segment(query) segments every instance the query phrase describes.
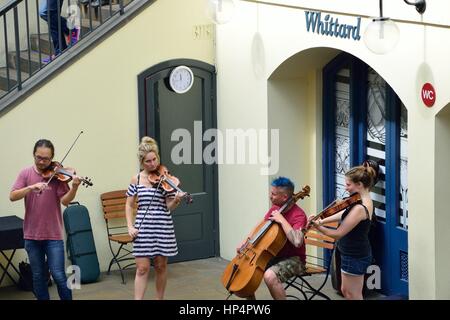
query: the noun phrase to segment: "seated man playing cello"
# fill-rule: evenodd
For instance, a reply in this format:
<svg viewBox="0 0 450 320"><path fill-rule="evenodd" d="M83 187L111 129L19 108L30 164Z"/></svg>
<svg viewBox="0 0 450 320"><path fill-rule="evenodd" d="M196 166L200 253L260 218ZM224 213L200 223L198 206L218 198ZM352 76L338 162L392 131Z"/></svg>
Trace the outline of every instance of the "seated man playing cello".
<svg viewBox="0 0 450 320"><path fill-rule="evenodd" d="M277 210L290 199L294 192L294 185L292 181L285 177L279 177L273 181L271 185L270 198L272 206L265 215L264 220L272 220L280 225L286 236L287 240L284 246L277 255L277 256L270 260L264 273L264 280L269 290L272 297L277 300L282 300L286 299L286 293L282 284L295 275L304 273L305 269L305 252L304 235L302 229L307 225L307 217L304 211L294 203L282 214ZM255 299L254 295L247 297L247 299ZM242 247L242 243L238 250Z"/></svg>

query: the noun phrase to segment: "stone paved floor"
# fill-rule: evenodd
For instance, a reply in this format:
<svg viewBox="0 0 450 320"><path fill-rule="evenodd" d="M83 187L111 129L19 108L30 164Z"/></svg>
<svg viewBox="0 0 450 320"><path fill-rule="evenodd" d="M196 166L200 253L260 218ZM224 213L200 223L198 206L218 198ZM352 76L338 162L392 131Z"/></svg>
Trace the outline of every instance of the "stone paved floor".
<svg viewBox="0 0 450 320"><path fill-rule="evenodd" d="M169 264L169 272L165 298L171 300L224 300L228 295L220 280L228 261L221 258L211 258L207 259ZM89 284L82 284L81 289L73 291L73 298L79 300L128 300L133 299L135 269L131 268L125 271L126 285L121 283L120 272L114 271L109 275L102 273L98 282ZM0 288L0 300L29 300L35 298L31 292L22 291L13 286ZM332 300L341 300L343 299L332 287L329 279L327 284L323 290ZM155 294L154 273L151 273L145 299L154 299ZM266 286L263 282L256 292L257 299L269 300L271 297ZM50 294L52 299L58 299L57 291L55 284L49 288ZM324 278L321 276L316 276L311 283L316 284ZM372 294L366 299L377 299L381 296ZM232 296L229 300L241 300L238 297ZM296 293L288 288L288 293Z"/></svg>

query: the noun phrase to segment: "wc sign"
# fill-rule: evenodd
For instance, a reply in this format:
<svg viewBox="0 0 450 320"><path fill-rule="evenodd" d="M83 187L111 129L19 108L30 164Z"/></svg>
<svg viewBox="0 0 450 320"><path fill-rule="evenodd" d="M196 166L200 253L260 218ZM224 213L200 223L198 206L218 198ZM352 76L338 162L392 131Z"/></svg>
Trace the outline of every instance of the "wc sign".
<svg viewBox="0 0 450 320"><path fill-rule="evenodd" d="M425 83L422 88L421 92L421 96L424 103L427 107L432 107L434 104L436 99L436 95L434 87L429 83Z"/></svg>

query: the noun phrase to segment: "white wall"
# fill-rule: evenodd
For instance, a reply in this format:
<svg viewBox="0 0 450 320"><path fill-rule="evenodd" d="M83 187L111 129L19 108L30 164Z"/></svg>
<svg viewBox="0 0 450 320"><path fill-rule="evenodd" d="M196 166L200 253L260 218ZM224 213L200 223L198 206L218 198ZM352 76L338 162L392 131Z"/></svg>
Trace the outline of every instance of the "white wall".
<svg viewBox="0 0 450 320"><path fill-rule="evenodd" d="M280 144L279 148L280 158L280 167L277 175L290 177L296 184L296 191L301 189L302 185L309 184L310 178L310 172L304 169L309 168L310 153L308 149L311 132L314 128L313 124L308 122L308 106L306 100L307 80L304 78L292 79L273 80L268 83L268 102L269 106L268 115L270 129L279 130ZM307 200L305 201L299 201L302 208Z"/></svg>
<svg viewBox="0 0 450 320"><path fill-rule="evenodd" d="M234 41L228 42L217 41L217 63L218 129L223 132L228 129L251 128L256 130L267 129L268 122L267 115L267 91L264 79L257 76L252 69L252 62L251 49L253 33L234 24L216 26L226 30L230 35L235 34ZM219 204L220 248L222 257L230 259L235 255L237 246L261 220L268 207L268 177L260 175L261 164L252 165L224 164L219 166ZM256 23L252 17L247 23ZM229 81L233 82L229 88Z"/></svg>
<svg viewBox="0 0 450 320"><path fill-rule="evenodd" d="M450 295L450 281L445 281L448 276L448 266L450 266L450 254L448 247L450 240L450 234L448 231L450 224L450 220L448 200L450 197L450 191L448 185L450 181L450 172L449 168L450 156L450 105L448 105L436 116L436 148L440 152L436 155L435 166L435 177L436 175L435 188L436 191L434 200L436 204L435 225L435 236L434 240L436 244L436 248L435 252L436 258L436 277L437 281L436 292L436 297L440 299L449 299Z"/></svg>

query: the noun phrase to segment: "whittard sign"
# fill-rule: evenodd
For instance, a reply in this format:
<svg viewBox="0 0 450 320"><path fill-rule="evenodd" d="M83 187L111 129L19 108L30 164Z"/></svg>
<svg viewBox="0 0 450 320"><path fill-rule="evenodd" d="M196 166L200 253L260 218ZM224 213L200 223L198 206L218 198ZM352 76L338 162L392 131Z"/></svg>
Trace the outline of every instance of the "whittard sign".
<svg viewBox="0 0 450 320"><path fill-rule="evenodd" d="M323 35L330 36L338 37L344 39L352 39L358 42L361 38L360 31L361 17L357 17L357 21L354 25L348 24L339 24L339 18L332 17L329 13L323 17L321 12L305 11L306 23L306 27L307 31Z"/></svg>

